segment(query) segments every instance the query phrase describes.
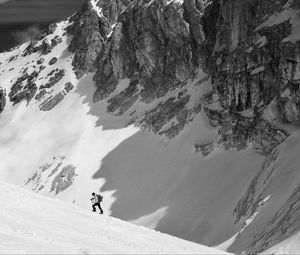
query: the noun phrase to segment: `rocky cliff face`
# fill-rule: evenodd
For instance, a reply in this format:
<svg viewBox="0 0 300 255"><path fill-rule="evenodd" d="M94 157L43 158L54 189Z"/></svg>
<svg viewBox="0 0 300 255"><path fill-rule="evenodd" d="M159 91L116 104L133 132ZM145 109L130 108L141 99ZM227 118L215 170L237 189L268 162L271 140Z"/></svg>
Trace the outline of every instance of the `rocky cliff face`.
<svg viewBox="0 0 300 255"><path fill-rule="evenodd" d="M75 55L73 64L79 78L86 72L95 71L94 79L97 89L94 98L95 102L104 99L114 92L121 79L130 78L130 87L109 102L108 111L121 115L125 112L138 100L149 104L155 100L164 97L168 92L187 86L188 82L195 79L199 70L203 70L211 77L212 91L202 97L202 105L212 124L219 127L219 140L217 144L227 149L232 148L243 149L252 141L256 149L265 154L269 153L288 136L286 132L275 127L263 118L264 111L273 100L282 111L283 120L290 122L297 122L299 117L299 101L298 90L299 80L297 73L299 66L299 40L293 39L293 26L288 18L271 24L269 20L278 12L289 12L289 10L298 8L296 1L222 1L140 1L115 1L109 6L104 0L97 3L102 12L99 16L91 1L87 2L81 10L70 19L74 22L68 32L74 36L69 48ZM149 121L149 114L138 123L143 123L155 132L165 133L160 128L169 121L163 120L161 124L156 124L163 114L159 106L155 110L155 118ZM188 109L189 95L184 95L185 99L178 102L184 111L170 109L174 115L183 115L182 128L195 113L194 109ZM167 115L173 115L168 110Z"/></svg>
<svg viewBox="0 0 300 255"><path fill-rule="evenodd" d="M130 81L127 88L108 100L107 111L119 116L127 113L136 102L142 102L152 107L143 114L130 113L133 119L128 123L135 123L151 129L156 133L174 137L203 109L212 125L219 128L218 140L215 145L225 148L245 149L251 142L256 150L266 155L286 139L289 133L276 127L263 115L270 104L274 104L279 108L283 120L290 123L298 123L300 118L299 85L299 54L300 44L297 27L299 4L296 0L274 1L259 0L203 1L198 0L172 1L163 0L155 1L142 0L130 1L125 0L105 1L90 0L85 3L81 9L68 20L69 24L65 32L71 36L68 50L73 53L73 66L77 79L90 72L94 73L94 81L97 87L94 97L94 103L106 99L115 91L121 80L126 79ZM28 103L35 97L37 101L45 95L47 90L59 81L65 75L57 72L44 87L36 88L37 75L46 67L42 65L44 59L40 58L37 62L38 68L29 73L25 68L8 93L10 100L16 104L26 99ZM51 25L48 29L28 44L22 56L37 53L47 55L62 41L62 37L56 36L49 38L56 31L57 25ZM190 87L201 86L202 82L209 80L212 88L196 101L191 99L192 93ZM1 109L5 106L6 96L1 91ZM52 65L58 61L55 56L47 64ZM61 101L63 94L57 94ZM14 56L8 61L12 61L18 56Z"/></svg>
<svg viewBox="0 0 300 255"><path fill-rule="evenodd" d="M4 91L1 87L0 89L0 113L3 111L6 103L6 94L5 89Z"/></svg>
<svg viewBox="0 0 300 255"><path fill-rule="evenodd" d="M187 6L189 13L184 10L181 2L175 1L134 1L129 5L128 1L118 2L108 5L101 1L96 5L103 9L99 16L91 2L87 2L80 12L70 19L74 22L68 32L74 36L69 48L75 55L73 65L79 77L90 71L96 71L94 78L97 90L93 98L95 102L105 99L114 91L121 80L126 78L130 80L130 84L127 89L110 100L107 110L120 115L127 111L135 102L140 101L150 105L154 100L164 97L169 92L187 85L188 81L193 80L199 60L197 52L199 46L203 41L203 32L197 33L192 38L188 22L193 22L192 26L195 31L201 27L201 23L197 25L193 18L195 14L199 19L204 10L205 4L201 4L201 11L195 3L192 7L195 13ZM199 107L195 106L188 110L186 105L189 101L189 95L182 93L176 98L171 98L139 119L139 123L150 128L155 132L162 132L170 136L176 135L184 126L187 121ZM176 116L177 122L168 130L162 131L162 127ZM193 42L195 37L197 41ZM113 28L109 25L113 24Z"/></svg>
<svg viewBox="0 0 300 255"><path fill-rule="evenodd" d="M168 91L181 86L193 75L193 69L190 52L191 48L188 28L183 19L181 5L175 2L167 5L167 1L151 1L147 3L143 1L136 1L126 9L119 18L114 30L108 41L107 50L99 57L98 68L94 78L98 89L95 96L95 101L100 100L110 94L116 87L120 79L129 78L135 86L138 85L142 87L140 94L142 102L150 103L155 99L164 96Z"/></svg>
<svg viewBox="0 0 300 255"><path fill-rule="evenodd" d="M86 1L79 12L75 14L70 18L70 22L74 22L69 26L68 31L73 37L69 46L69 50L75 53L73 64L76 74L78 78L82 77L85 73L95 71L97 70L98 63L95 61L106 51L108 35L112 32L113 25L114 27L116 23L119 15L131 1L126 0L104 1Z"/></svg>
<svg viewBox="0 0 300 255"><path fill-rule="evenodd" d="M211 110L208 103L206 111L219 124L221 138L229 147L243 147L248 141L255 141L263 152L268 153L286 138L286 134L281 130L276 130L267 123L266 127L262 116L264 111L273 100L281 110L284 120L293 123L298 122L298 95L299 77L296 73L299 68L299 38L294 40L293 19L289 19L288 11L296 7L296 1L221 1L218 20L216 25L217 35L214 43L207 43L214 60L207 63L209 72L212 76L213 92L221 107L217 110ZM265 146L264 144L271 140L263 135L261 131L265 134L279 134L273 136L273 145ZM271 24L277 12L282 14L282 20ZM263 130L258 126L264 125ZM218 114L224 118L217 118Z"/></svg>

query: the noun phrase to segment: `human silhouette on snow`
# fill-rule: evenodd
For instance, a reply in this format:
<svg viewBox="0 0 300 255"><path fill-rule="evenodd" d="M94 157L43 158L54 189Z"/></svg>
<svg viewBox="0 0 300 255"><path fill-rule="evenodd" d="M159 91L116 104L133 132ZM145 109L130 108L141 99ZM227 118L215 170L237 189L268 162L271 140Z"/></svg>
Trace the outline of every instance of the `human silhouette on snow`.
<svg viewBox="0 0 300 255"><path fill-rule="evenodd" d="M100 194L95 194L93 191L92 195L92 199L91 197L93 211L96 212L96 208L97 206L100 210L100 214L103 214L103 211L100 205L100 201L101 203L103 198Z"/></svg>

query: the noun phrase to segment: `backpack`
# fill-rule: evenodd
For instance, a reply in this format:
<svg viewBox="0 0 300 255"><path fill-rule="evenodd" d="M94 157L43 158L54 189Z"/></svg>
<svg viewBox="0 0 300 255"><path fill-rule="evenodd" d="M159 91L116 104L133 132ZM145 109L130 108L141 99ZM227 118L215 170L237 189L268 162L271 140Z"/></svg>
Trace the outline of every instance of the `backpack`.
<svg viewBox="0 0 300 255"><path fill-rule="evenodd" d="M99 194L97 194L97 196L98 202L102 202L103 200L103 196L102 196Z"/></svg>

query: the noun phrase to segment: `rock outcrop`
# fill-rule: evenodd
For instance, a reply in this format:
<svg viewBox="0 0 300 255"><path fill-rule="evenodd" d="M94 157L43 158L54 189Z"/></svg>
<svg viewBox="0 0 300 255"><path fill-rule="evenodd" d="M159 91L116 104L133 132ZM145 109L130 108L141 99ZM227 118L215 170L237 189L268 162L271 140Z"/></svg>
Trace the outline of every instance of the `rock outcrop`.
<svg viewBox="0 0 300 255"><path fill-rule="evenodd" d="M118 116L125 114L138 102L153 104L141 117L133 115L131 121L150 129L154 132L171 137L175 136L203 109L212 125L219 128L218 137L215 146L221 146L226 149L234 148L240 150L251 144L261 153L268 154L289 135L286 132L275 127L264 118L264 113L271 103L275 103L281 110L282 117L287 122L296 123L300 120L299 69L299 39L293 35L293 15L289 19L290 12L286 12L287 18L281 18L279 22L270 22L269 18L278 13L283 13L289 9L300 9L296 1L255 0L209 1L192 0L176 1L122 0L104 1L87 0L76 14L69 18L69 25L66 29L71 38L68 50L74 54L73 66L77 79L92 71L97 89L94 95L94 102L107 99L107 111ZM62 39L56 35L50 41L47 36L55 32L58 26L52 25L39 36L29 43L24 52L25 55L33 53L48 54ZM10 101L17 103L26 98L28 102L35 96L37 89L33 77L24 87L27 71L14 84L9 94ZM195 81L198 73L204 71L211 82L212 90L198 99L203 104L191 105L191 92L187 88ZM54 70L48 82L40 87L35 99L40 100L48 93L48 89L55 85L65 74ZM45 101L41 109L50 109L64 97L63 91ZM110 98L122 79L129 79L129 86ZM43 57L38 62L40 72L43 68ZM57 60L54 56L48 64L55 64ZM178 90L177 95L168 96L168 93Z"/></svg>
<svg viewBox="0 0 300 255"><path fill-rule="evenodd" d="M3 111L6 104L6 91L0 87L0 113Z"/></svg>
<svg viewBox="0 0 300 255"><path fill-rule="evenodd" d="M61 42L62 42L62 37L61 39L58 35L53 38L54 39L49 40L45 37L54 33L57 27L57 25L55 24L51 24L48 28L40 33L37 37L30 41L30 42L25 50L23 54L23 56L27 56L33 53L39 53L42 55L46 55L50 53L51 53L52 49Z"/></svg>
<svg viewBox="0 0 300 255"><path fill-rule="evenodd" d="M208 142L210 143L200 144L196 144L194 145L196 153L197 152L201 152L202 156L205 157L209 155L214 149L215 146L213 142Z"/></svg>
<svg viewBox="0 0 300 255"><path fill-rule="evenodd" d="M255 148L266 155L287 137L287 133L273 126L263 118L264 111L274 99L287 122L297 122L299 118L299 79L296 73L299 67L299 40L294 42L286 39L292 34L292 25L289 18L273 25L268 23L269 17L288 8L299 8L295 1L247 1L201 1L197 0L173 1L148 1L144 0L128 1L114 1L109 4L105 0L96 2L87 1L80 11L69 19L73 23L68 30L73 37L69 50L75 53L73 64L78 78L88 72L95 72L94 79L97 89L94 98L95 102L105 99L113 93L121 79L130 79L130 86L108 101L108 111L122 116L138 100L148 104L174 90L185 87L195 76L201 68L211 77L212 91L203 97L203 108L210 120L211 124L219 128L219 144L226 148L244 149L252 142ZM160 134L166 134L162 128L173 116L162 121L158 105L139 122ZM176 129L180 131L187 121L177 123ZM176 113L188 111L184 103L182 110Z"/></svg>
<svg viewBox="0 0 300 255"><path fill-rule="evenodd" d="M72 165L66 165L61 171L54 179L51 186L50 192L55 192L55 196L56 195L63 191L72 185L76 176L76 167Z"/></svg>
<svg viewBox="0 0 300 255"><path fill-rule="evenodd" d="M62 192L66 189L70 187L74 181L77 175L75 166L66 164L65 162L66 156L58 156L53 158L51 161L39 167L30 178L26 181L25 185L29 187L34 191L38 192L45 189L49 189L49 192L53 192L56 195ZM50 186L48 182L50 180L51 184Z"/></svg>
<svg viewBox="0 0 300 255"><path fill-rule="evenodd" d="M24 100L26 100L28 104L35 95L37 91L37 87L35 81L38 76L38 72L37 71L33 71L30 75L26 72L15 81L11 88L11 90L8 95L10 100L14 103L14 105Z"/></svg>
<svg viewBox="0 0 300 255"><path fill-rule="evenodd" d="M217 34L214 41L210 33L205 29L206 40L204 44L206 51L212 53L211 61L206 61L204 69L211 74L213 88L211 94L207 96L206 106L205 110L214 125L219 126L220 141L227 147L244 148L249 141L254 141L256 145L260 143L259 150L267 154L288 136L285 132L272 126L264 120L262 116L264 111L273 100L275 100L285 120L294 123L299 122L299 78L296 79L296 74L299 69L299 39L295 42L287 38L293 34L291 20L287 17L281 22L272 24L268 22L269 17L292 7L297 1L224 1L219 3L219 12L216 27ZM208 13L202 15L202 24L208 24L213 14L215 14L215 9L207 9ZM270 144L265 147L265 143Z"/></svg>
<svg viewBox="0 0 300 255"><path fill-rule="evenodd" d="M95 62L100 52L104 50L105 42L107 36L111 29L108 20L103 16L99 16L96 10L94 9L91 1L86 1L79 12L78 12L69 19L72 24L68 29L68 33L74 37L72 39L68 49L70 51L75 53L73 64L75 71L76 75L78 78L82 77L85 73L95 71L96 69Z"/></svg>
<svg viewBox="0 0 300 255"><path fill-rule="evenodd" d="M41 90L46 88L48 89L52 87L58 82L65 76L65 70L63 69L55 69L51 71L48 75L50 77L48 82L44 85L42 85L38 88ZM53 75L55 76L52 76Z"/></svg>
<svg viewBox="0 0 300 255"><path fill-rule="evenodd" d="M113 31L107 42L107 49L99 56L98 67L94 79L98 89L94 97L95 101L101 100L114 91L120 79L128 78L137 82L142 88L140 95L143 102L150 103L155 99L164 96L169 91L184 85L189 78L193 77L194 69L192 62L190 38L189 29L183 18L183 13L182 6L176 2L158 1L135 1L123 12L120 15Z"/></svg>
<svg viewBox="0 0 300 255"><path fill-rule="evenodd" d="M105 0L99 0L97 3L97 7L99 7L100 8L103 15L109 22L109 23L112 27L117 21L119 16L127 7L132 1L130 0L113 0L109 1Z"/></svg>
<svg viewBox="0 0 300 255"><path fill-rule="evenodd" d="M49 111L51 110L64 99L64 95L63 92L60 92L58 93L54 96L52 98L52 96L44 101L40 106L40 110L43 111Z"/></svg>

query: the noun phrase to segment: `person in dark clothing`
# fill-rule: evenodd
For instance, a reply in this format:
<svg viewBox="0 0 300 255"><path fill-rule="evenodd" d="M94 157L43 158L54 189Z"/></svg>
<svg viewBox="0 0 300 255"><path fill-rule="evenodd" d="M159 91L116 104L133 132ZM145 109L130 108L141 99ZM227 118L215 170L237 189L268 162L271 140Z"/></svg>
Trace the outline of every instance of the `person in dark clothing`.
<svg viewBox="0 0 300 255"><path fill-rule="evenodd" d="M95 194L93 191L92 195L92 199L91 197L93 211L96 212L96 208L97 206L100 210L100 214L103 214L103 211L101 207L100 202L102 202L103 198L100 194Z"/></svg>

